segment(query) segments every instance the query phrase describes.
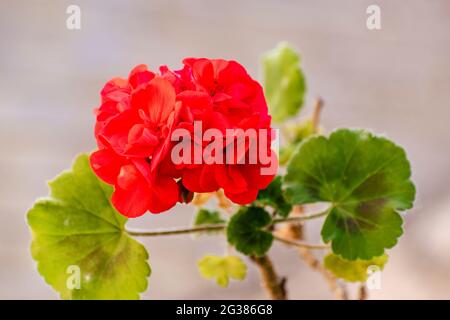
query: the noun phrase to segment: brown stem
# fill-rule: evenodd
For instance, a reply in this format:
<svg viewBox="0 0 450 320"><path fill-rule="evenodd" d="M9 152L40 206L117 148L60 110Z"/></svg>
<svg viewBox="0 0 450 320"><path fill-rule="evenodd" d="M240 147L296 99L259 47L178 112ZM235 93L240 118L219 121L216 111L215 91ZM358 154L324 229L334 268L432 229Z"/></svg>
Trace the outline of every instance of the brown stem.
<svg viewBox="0 0 450 320"><path fill-rule="evenodd" d="M275 240L276 240L287 245L298 247L301 247L314 250L319 249L329 249L330 247L329 245L325 244L313 244L307 243L302 241L294 240L280 236L276 234L273 234Z"/></svg>
<svg viewBox="0 0 450 320"><path fill-rule="evenodd" d="M323 100L319 97L318 97L315 102L311 119L313 128L315 133L317 133L319 128L319 126L320 114L324 104Z"/></svg>
<svg viewBox="0 0 450 320"><path fill-rule="evenodd" d="M298 247L298 251L299 255L305 262L308 266L317 272L321 274L326 281L331 291L337 299L342 300L347 300L348 296L347 292L345 288L339 284L336 278L331 272L326 269L314 255L309 248L305 247ZM282 232L285 238L295 240L301 240L304 238L303 231L303 226L302 222L292 222L287 224L286 224L282 230ZM295 207L292 214L297 216L302 214L302 207Z"/></svg>
<svg viewBox="0 0 450 320"><path fill-rule="evenodd" d="M366 300L368 299L368 295L367 288L365 284L366 283L361 283L361 284L358 291L358 299L361 300Z"/></svg>
<svg viewBox="0 0 450 320"><path fill-rule="evenodd" d="M285 287L286 278L279 278L275 270L272 262L269 257L266 255L261 257L251 257L252 261L257 265L260 271L263 285L269 296L273 300L287 300L287 295Z"/></svg>

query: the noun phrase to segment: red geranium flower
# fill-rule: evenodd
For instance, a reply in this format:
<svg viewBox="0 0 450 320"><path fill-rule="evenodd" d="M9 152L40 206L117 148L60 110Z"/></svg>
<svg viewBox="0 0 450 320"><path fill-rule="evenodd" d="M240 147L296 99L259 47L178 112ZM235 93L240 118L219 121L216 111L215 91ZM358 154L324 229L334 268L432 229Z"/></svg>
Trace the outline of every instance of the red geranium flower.
<svg viewBox="0 0 450 320"><path fill-rule="evenodd" d="M98 176L106 182L115 186L112 202L119 212L127 216L133 217L141 215L147 211L157 213L170 209L178 201L178 186L171 173L165 171L161 162L171 160L166 157L170 146L170 134L177 121L180 105L176 100L175 90L170 82L147 70L146 66L141 65L134 69L127 80L123 79L114 79L107 83L102 91L102 103L97 112L97 120L95 133L99 148L91 157L91 166Z"/></svg>
<svg viewBox="0 0 450 320"><path fill-rule="evenodd" d="M189 202L194 192L211 192L222 188L229 199L239 204L247 204L255 200L259 190L265 188L274 177L275 172L263 173L265 167L276 167L276 158L270 147L271 137L270 118L261 86L252 79L241 65L234 61L199 59L184 59L184 66L181 70L173 71L161 66L159 76L148 70L144 64L134 68L127 79L117 78L108 82L101 92L102 102L96 112L97 118L95 133L99 150L91 154L91 165L94 171L103 181L114 186L112 202L119 212L129 217L136 217L148 211L157 213L170 209L178 202ZM193 149L200 148L201 155L205 155L214 142L220 142L224 154L223 163L206 161L217 156L214 151L199 163L190 158L187 163L175 164L171 156L178 142L172 140L175 129L184 129ZM263 161L259 153L255 163L241 161L251 157L253 143L262 136L267 140L257 147L266 149L266 156L270 161ZM242 138L242 131L248 129L255 129L256 135L252 139L244 140L244 149L239 149L230 157L227 152L235 142ZM211 141L204 141L203 136L210 129L214 129L222 135ZM199 121L202 127L199 136L195 126Z"/></svg>

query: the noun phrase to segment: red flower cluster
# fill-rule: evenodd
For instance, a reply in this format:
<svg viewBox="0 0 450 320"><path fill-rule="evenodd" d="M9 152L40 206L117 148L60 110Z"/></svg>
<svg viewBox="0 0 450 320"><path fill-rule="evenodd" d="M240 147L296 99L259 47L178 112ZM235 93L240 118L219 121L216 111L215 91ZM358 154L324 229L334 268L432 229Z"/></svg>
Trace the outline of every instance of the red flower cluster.
<svg viewBox="0 0 450 320"><path fill-rule="evenodd" d="M235 61L200 59L184 59L184 66L181 70L173 71L163 66L158 74L149 71L144 64L134 68L127 79L117 78L110 80L101 91L102 102L96 113L95 134L99 150L91 155L91 166L98 177L115 188L111 201L120 213L131 218L148 212L157 213L170 209L178 202L190 201L193 192L211 192L222 188L229 199L238 204L247 204L255 200L259 190L265 188L273 178L275 174L262 174L263 167L273 167L277 159L268 146L266 156L270 161L262 161L258 156L256 162L250 163L242 160L250 157L252 140L244 138L245 146L242 150L232 153L231 160L215 162L207 161L196 162L190 157L187 163L173 163L173 153L178 139L173 139L173 132L182 129L185 133L184 142L191 141L193 149L199 149L203 156L214 140L205 141L195 130L195 123L201 123L201 135L214 128L223 134L222 146L223 150L229 149L229 142L242 139L242 131L228 139L231 129L256 129L256 138L264 134L269 147L272 136L268 112L261 86L249 76L245 69ZM214 151L209 156L217 156Z"/></svg>

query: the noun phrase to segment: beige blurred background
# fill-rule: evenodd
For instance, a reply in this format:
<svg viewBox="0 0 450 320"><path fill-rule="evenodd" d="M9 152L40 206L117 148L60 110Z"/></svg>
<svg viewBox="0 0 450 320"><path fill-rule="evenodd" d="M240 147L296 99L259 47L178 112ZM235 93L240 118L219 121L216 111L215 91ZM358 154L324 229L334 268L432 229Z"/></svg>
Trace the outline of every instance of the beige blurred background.
<svg viewBox="0 0 450 320"><path fill-rule="evenodd" d="M25 219L26 212L36 198L47 194L46 181L68 167L76 153L92 150L95 146L92 130L94 120L92 109L99 101L99 92L106 80L115 76L126 76L134 64L147 63L152 69L163 63L177 69L185 56L223 57L240 61L257 78L260 54L283 40L289 41L301 51L309 88L308 106L318 94L326 100L322 121L327 129L346 126L368 128L387 135L406 148L413 166L413 177L419 190L415 208L407 214L404 235L395 249L390 251L390 261L382 276L382 289L369 292L373 299L450 298L450 124L450 2L446 0L385 0L245 1L241 0L127 1L112 0L88 1L0 0L0 298L53 299L58 297L38 274L29 253L30 235ZM245 298L258 299L266 297L259 286L259 276L251 264L248 279L225 290L199 277L195 262L205 253L223 253L225 245L224 238L179 236L170 238L154 238L143 240L148 247L153 272L145 299ZM331 295L321 277L306 267L292 250L276 244L270 252L280 275L287 276L290 297L296 299L330 299ZM157 216L147 215L130 223L133 227L148 228L189 225L194 212L188 207L179 207L173 212ZM366 6L376 3L381 7L382 30L370 32L366 27ZM81 30L70 31L66 27L66 7L71 4L80 5L82 15ZM314 223L310 230L311 241L317 241L318 225Z"/></svg>

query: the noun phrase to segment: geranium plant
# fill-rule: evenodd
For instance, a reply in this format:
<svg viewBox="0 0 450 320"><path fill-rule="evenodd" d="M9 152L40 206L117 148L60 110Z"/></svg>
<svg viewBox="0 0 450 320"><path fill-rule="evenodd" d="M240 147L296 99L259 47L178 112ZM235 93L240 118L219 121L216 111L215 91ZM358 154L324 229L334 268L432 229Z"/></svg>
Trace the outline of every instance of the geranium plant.
<svg viewBox="0 0 450 320"><path fill-rule="evenodd" d="M282 44L262 57L263 88L238 62L219 59L186 58L180 71L162 65L157 73L142 65L135 67L127 78L115 78L106 83L101 92L101 103L95 111L96 121L94 133L98 148L91 153L77 156L71 169L62 173L49 183L51 195L37 201L27 215L33 236L31 251L40 275L65 299L135 299L146 290L151 271L146 248L135 238L196 233L204 237L219 233L225 236L230 247L229 254L222 256L206 255L198 261L199 274L225 288L231 280L244 280L248 263L256 265L261 272L264 287L272 299L287 299L286 279L277 274L275 263L268 256L274 240L293 247L308 265L323 275L335 297L341 299L348 298L345 282L361 282L359 298L364 298L368 267L375 265L382 269L388 259L386 250L395 246L403 231L400 212L412 208L416 190L411 180L410 165L403 149L385 137L360 129L339 129L328 133L318 125L322 102L318 99L310 116L297 118L305 100L306 86L298 54L288 44ZM126 227L127 220L171 210L178 203L192 206L195 216L193 225L164 230L132 230ZM309 243L304 236L305 221L322 218L321 243ZM317 249L326 253L322 262L315 253ZM218 207L211 211L211 203Z"/></svg>

